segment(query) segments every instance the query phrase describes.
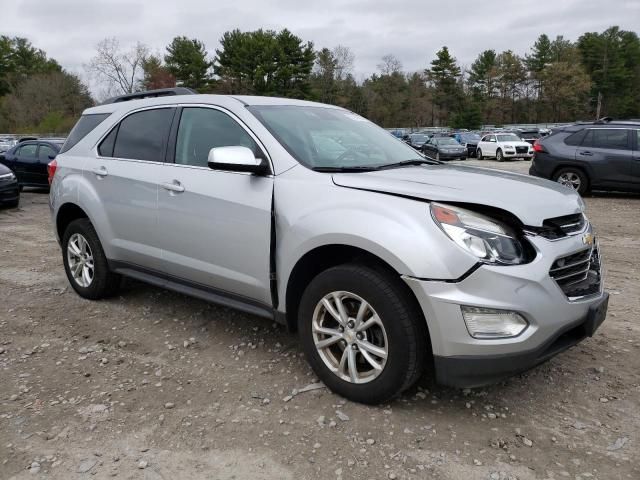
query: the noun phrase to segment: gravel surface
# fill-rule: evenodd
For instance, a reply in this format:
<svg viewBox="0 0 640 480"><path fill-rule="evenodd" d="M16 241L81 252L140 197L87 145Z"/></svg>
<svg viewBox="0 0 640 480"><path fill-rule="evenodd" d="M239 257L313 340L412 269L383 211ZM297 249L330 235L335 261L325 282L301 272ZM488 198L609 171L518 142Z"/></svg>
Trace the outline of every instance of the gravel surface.
<svg viewBox="0 0 640 480"><path fill-rule="evenodd" d="M529 372L492 387L465 391L434 386L427 377L393 404L371 407L350 403L318 384L303 357L296 337L271 322L128 280L117 298L93 303L76 296L64 276L60 251L52 233L46 193L25 190L19 209L0 211L0 479L54 478L197 479L490 479L640 479L640 268L640 196L600 195L586 198L589 216L597 228L608 273L607 286L611 296L609 317L595 336ZM526 172L529 162L468 161L464 162Z"/></svg>

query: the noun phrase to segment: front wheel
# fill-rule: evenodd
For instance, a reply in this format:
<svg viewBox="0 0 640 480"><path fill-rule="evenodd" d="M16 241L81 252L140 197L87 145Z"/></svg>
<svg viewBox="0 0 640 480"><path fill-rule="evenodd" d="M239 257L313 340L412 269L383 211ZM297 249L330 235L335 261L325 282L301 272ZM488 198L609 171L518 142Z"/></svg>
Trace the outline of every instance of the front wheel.
<svg viewBox="0 0 640 480"><path fill-rule="evenodd" d="M333 391L352 401L370 404L377 404L390 400L412 385L419 377L423 369L427 349L426 328L422 314L397 279L390 275L368 267L356 264L347 264L328 269L313 279L303 294L299 310L298 327L302 345L307 358L317 376Z"/></svg>
<svg viewBox="0 0 640 480"><path fill-rule="evenodd" d="M436 160L440 161L440 154L439 152L440 151L436 152Z"/></svg>
<svg viewBox="0 0 640 480"><path fill-rule="evenodd" d="M502 162L504 160L504 156L502 150L500 149L498 149L496 155L496 159L498 162Z"/></svg>
<svg viewBox="0 0 640 480"><path fill-rule="evenodd" d="M476 154L476 158L479 160L483 160L484 158L480 149L477 149Z"/></svg>
<svg viewBox="0 0 640 480"><path fill-rule="evenodd" d="M110 272L107 260L94 227L88 219L84 218L72 221L64 232L62 242L63 261L68 280L76 292L82 297L95 300L111 296L117 291L120 283L120 275Z"/></svg>

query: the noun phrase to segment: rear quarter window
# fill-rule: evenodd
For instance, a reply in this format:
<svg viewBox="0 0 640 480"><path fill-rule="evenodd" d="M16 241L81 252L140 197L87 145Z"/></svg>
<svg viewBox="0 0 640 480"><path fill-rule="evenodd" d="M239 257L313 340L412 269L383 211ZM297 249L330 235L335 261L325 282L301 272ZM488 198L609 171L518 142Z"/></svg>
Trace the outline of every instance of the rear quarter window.
<svg viewBox="0 0 640 480"><path fill-rule="evenodd" d="M63 153L71 149L110 115L110 113L106 113L104 114L88 114L82 115L69 134L59 153Z"/></svg>
<svg viewBox="0 0 640 480"><path fill-rule="evenodd" d="M586 133L585 129L578 131L571 134L564 139L564 143L567 145L574 146L580 146L583 140Z"/></svg>

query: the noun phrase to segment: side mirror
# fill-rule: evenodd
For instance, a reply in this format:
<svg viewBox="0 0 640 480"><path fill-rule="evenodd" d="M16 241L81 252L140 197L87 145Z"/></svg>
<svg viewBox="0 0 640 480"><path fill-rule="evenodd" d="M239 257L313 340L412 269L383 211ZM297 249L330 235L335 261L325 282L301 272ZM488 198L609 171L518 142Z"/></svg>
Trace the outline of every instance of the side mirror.
<svg viewBox="0 0 640 480"><path fill-rule="evenodd" d="M225 170L239 172L247 172L257 174L265 174L269 171L266 161L256 158L252 150L246 147L240 146L226 146L224 147L218 147L210 149L208 156L208 167L215 170Z"/></svg>

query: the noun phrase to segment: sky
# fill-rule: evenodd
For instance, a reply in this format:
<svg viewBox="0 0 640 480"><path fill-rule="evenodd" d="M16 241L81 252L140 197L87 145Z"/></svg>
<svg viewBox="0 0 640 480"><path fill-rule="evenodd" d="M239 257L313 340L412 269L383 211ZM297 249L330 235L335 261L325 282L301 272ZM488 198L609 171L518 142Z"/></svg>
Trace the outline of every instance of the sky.
<svg viewBox="0 0 640 480"><path fill-rule="evenodd" d="M316 49L340 45L349 46L355 55L354 74L360 80L376 71L382 55L394 54L407 72L424 70L442 46L446 44L462 66L469 66L481 50L492 49L499 51L510 49L521 55L527 53L537 37L544 32L552 38L559 34L573 41L586 31L602 31L612 25L637 32L640 22L640 0L484 0L233 0L0 0L0 34L26 37L69 71L84 76L84 66L95 53L95 44L107 37L116 37L124 47L139 41L149 46L153 52L163 52L174 36L183 35L203 41L213 58L223 32L236 28L245 31L261 28L279 30L286 27L305 41L312 41Z"/></svg>

